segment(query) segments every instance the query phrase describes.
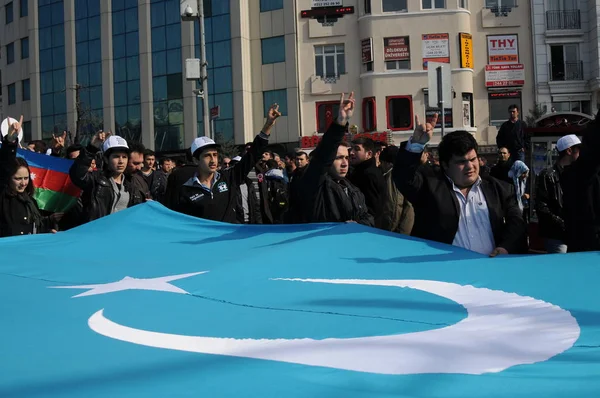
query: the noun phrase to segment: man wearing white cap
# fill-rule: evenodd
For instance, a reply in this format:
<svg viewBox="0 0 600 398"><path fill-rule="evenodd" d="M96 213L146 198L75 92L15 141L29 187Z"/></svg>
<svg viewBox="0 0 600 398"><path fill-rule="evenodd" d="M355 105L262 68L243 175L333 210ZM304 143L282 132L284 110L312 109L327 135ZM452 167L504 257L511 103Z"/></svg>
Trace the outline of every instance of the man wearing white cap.
<svg viewBox="0 0 600 398"><path fill-rule="evenodd" d="M130 149L125 139L119 136L111 136L104 141L102 148L104 160L104 170L89 171L92 159L84 149L70 168L69 173L72 182L82 190L83 217L82 221L87 222L112 214L145 201L144 197L135 193L131 182L124 175L129 160Z"/></svg>
<svg viewBox="0 0 600 398"><path fill-rule="evenodd" d="M191 154L198 162L197 170L193 176L182 185L176 186L172 184L168 184L166 196L170 199L167 204L172 210L201 218L232 223L238 223L239 219L236 214L236 209L240 193L239 186L245 183L245 179L268 144L270 132L277 119L281 114L278 110L278 105L274 103L269 110L266 122L260 134L255 138L251 151L245 154L237 164L233 167L218 171L219 161L218 151L219 147L213 140L207 137L199 137L194 140L191 147Z"/></svg>
<svg viewBox="0 0 600 398"><path fill-rule="evenodd" d="M545 238L545 245L548 253L567 253L566 236L566 232L563 211L563 191L561 183L561 179L565 167L570 165L578 159L580 151L581 142L577 136L572 134L563 137L558 140L556 147L559 153L559 158L553 166L547 168L541 172L537 179L535 204L539 222L538 224L540 236Z"/></svg>

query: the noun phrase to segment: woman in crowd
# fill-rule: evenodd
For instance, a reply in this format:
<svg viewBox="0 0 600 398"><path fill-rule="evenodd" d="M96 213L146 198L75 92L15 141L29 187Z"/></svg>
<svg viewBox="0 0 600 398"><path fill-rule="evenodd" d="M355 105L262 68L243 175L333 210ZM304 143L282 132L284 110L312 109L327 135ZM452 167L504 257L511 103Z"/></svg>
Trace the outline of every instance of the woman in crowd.
<svg viewBox="0 0 600 398"><path fill-rule="evenodd" d="M529 168L525 164L524 162L518 160L513 163L508 175L513 181L514 186L516 195L517 202L521 210L524 214L524 218L527 222L528 218L526 209L529 207L529 199L530 195L527 191L527 180L529 172Z"/></svg>
<svg viewBox="0 0 600 398"><path fill-rule="evenodd" d="M130 180L124 174L128 163L130 151L126 140L118 136L110 136L104 142L102 147L104 166L103 170L89 171L93 160L84 149L69 170L71 181L83 191L81 196L84 222L88 222L117 212L143 202L145 198L133 192L133 188Z"/></svg>
<svg viewBox="0 0 600 398"><path fill-rule="evenodd" d="M42 216L36 201L33 197L34 191L33 182L30 177L30 171L28 163L22 158L17 157L18 139L18 133L21 128L23 116L21 116L20 121L14 123L10 126L7 135L3 138L0 150L0 237L16 236L50 232L55 224L60 220L62 214L56 213L48 217Z"/></svg>

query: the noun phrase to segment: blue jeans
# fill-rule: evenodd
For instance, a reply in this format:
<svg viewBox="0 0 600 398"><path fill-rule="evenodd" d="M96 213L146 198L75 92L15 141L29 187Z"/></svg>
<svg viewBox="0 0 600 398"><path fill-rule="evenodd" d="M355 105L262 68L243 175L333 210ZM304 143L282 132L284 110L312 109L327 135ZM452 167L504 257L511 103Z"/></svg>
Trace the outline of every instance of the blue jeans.
<svg viewBox="0 0 600 398"><path fill-rule="evenodd" d="M558 254L567 253L567 245L563 242L559 240L553 239L546 239L545 242L545 247L549 255L550 254Z"/></svg>

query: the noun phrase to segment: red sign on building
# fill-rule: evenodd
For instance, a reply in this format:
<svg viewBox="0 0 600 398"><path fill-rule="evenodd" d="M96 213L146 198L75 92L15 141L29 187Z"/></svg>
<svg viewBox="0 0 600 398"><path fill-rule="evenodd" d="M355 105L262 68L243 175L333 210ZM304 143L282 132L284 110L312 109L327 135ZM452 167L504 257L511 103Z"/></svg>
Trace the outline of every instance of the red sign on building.
<svg viewBox="0 0 600 398"><path fill-rule="evenodd" d="M407 36L405 37L392 37L384 39L384 61L403 61L410 60L410 54L409 37Z"/></svg>

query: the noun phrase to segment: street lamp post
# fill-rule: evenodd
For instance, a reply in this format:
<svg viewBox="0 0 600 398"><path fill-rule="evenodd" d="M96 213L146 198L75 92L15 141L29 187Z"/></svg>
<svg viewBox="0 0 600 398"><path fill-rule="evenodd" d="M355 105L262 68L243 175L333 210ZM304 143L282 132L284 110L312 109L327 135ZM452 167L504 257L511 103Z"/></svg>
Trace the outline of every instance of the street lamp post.
<svg viewBox="0 0 600 398"><path fill-rule="evenodd" d="M190 59L186 60L186 79L199 81L201 85L201 89L194 89L193 92L198 98L202 98L203 102L203 128L205 137L214 138L211 133L211 125L208 86L208 80L206 52L205 32L204 9L204 0L180 0L180 9L182 20L187 21L192 21L197 20L199 25L200 55L200 60L196 59Z"/></svg>
<svg viewBox="0 0 600 398"><path fill-rule="evenodd" d="M200 44L201 80L202 89L203 109L203 119L204 135L213 139L211 132L211 125L209 100L208 89L208 79L207 66L206 51L205 32L204 9L204 0L198 0L198 11L199 33Z"/></svg>

